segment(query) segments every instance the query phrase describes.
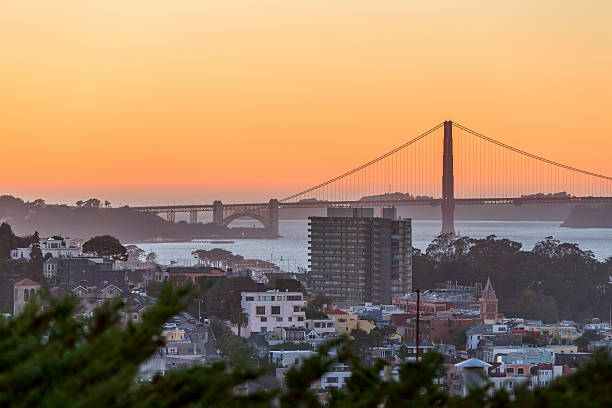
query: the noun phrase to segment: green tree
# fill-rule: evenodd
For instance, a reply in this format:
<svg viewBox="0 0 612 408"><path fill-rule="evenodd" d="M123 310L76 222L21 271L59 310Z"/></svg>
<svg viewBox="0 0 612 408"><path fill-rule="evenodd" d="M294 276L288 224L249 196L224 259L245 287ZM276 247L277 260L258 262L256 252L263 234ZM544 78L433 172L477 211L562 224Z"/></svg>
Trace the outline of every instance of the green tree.
<svg viewBox="0 0 612 408"><path fill-rule="evenodd" d="M95 198L91 198L84 202L83 207L90 208L100 208L101 204L101 200Z"/></svg>
<svg viewBox="0 0 612 408"><path fill-rule="evenodd" d="M558 321L558 313L555 300L545 296L538 296L534 291L526 289L521 294L519 309L519 316L523 317L527 319L541 320L544 322L550 323Z"/></svg>
<svg viewBox="0 0 612 408"><path fill-rule="evenodd" d="M576 345L582 350L585 350L590 342L593 341L598 341L602 339L602 336L597 333L597 331L593 330L585 330L582 335L575 340L574 343Z"/></svg>
<svg viewBox="0 0 612 408"><path fill-rule="evenodd" d="M227 321L219 319L213 317L213 318L210 319L210 326L215 338L220 338L226 335L231 333L230 329L228 325Z"/></svg>
<svg viewBox="0 0 612 408"><path fill-rule="evenodd" d="M278 290L282 292L288 291L293 292L304 292L304 289L302 285L299 281L295 279L283 278L277 278L272 281L268 286L269 289L274 289Z"/></svg>
<svg viewBox="0 0 612 408"><path fill-rule="evenodd" d="M157 254L154 252L149 252L151 253L147 254L145 260L146 262L155 263L157 262L158 258Z"/></svg>
<svg viewBox="0 0 612 408"><path fill-rule="evenodd" d="M452 341L451 344L455 345L457 350L465 350L467 342L466 328L456 327L452 329L451 328L450 333Z"/></svg>
<svg viewBox="0 0 612 408"><path fill-rule="evenodd" d="M100 256L104 256L111 257L116 260L120 260L124 261L128 259L128 253L125 247L121 244L117 238L109 235L105 235L103 236L96 236L85 242L83 246L83 251L86 253L91 253Z"/></svg>
<svg viewBox="0 0 612 408"><path fill-rule="evenodd" d="M238 255L231 254L232 252L219 248L214 248L210 250L196 250L192 252L192 255L196 256L199 262L209 266L213 266L218 268L231 266L234 263L241 262L244 258Z"/></svg>
<svg viewBox="0 0 612 408"><path fill-rule="evenodd" d="M328 317L325 313L318 309L309 306L305 308L305 318L308 319L327 319Z"/></svg>
<svg viewBox="0 0 612 408"><path fill-rule="evenodd" d="M309 306L317 310L321 310L325 307L330 307L333 301L331 297L323 295L317 295L316 297L311 300L310 299Z"/></svg>
<svg viewBox="0 0 612 408"><path fill-rule="evenodd" d="M10 259L10 251L19 247L26 247L35 241L35 237L33 236L26 238L22 238L15 235L11 227L8 223L2 223L0 226L0 260L6 259Z"/></svg>
<svg viewBox="0 0 612 408"><path fill-rule="evenodd" d="M34 200L32 203L33 206L38 207L44 207L46 203L44 199L39 198L39 199Z"/></svg>
<svg viewBox="0 0 612 408"><path fill-rule="evenodd" d="M31 251L30 256L30 261L29 261L33 276L37 277L34 281L41 282L43 278L43 266L45 259L43 256L40 246L40 241L39 237L38 232L34 232L34 240Z"/></svg>
<svg viewBox="0 0 612 408"><path fill-rule="evenodd" d="M253 347L246 343L245 340L241 337L232 333L229 333L217 340L217 346L223 355L229 359L230 366L236 368L254 367L257 363Z"/></svg>
<svg viewBox="0 0 612 408"><path fill-rule="evenodd" d="M129 245L125 247L127 253L128 261L135 262L137 262L141 260L145 253L145 251L135 245Z"/></svg>
<svg viewBox="0 0 612 408"><path fill-rule="evenodd" d="M234 277L236 278L223 279L217 280L213 285L203 296L205 300L206 310L209 316L213 316L227 320L233 319L237 313L242 313L241 298L241 292L257 291L257 285L250 277Z"/></svg>

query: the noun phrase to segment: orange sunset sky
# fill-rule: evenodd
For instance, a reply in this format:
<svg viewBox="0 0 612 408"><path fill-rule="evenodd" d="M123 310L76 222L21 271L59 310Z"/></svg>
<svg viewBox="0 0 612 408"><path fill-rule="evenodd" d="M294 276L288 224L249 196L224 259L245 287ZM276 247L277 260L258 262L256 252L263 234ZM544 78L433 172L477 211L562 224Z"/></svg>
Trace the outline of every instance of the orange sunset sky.
<svg viewBox="0 0 612 408"><path fill-rule="evenodd" d="M67 203L91 197L110 200L114 205L259 200L285 196L341 173L404 142L445 119L455 120L501 141L554 160L612 176L612 1L469 1L345 0L117 0L29 1L9 0L0 2L0 193Z"/></svg>

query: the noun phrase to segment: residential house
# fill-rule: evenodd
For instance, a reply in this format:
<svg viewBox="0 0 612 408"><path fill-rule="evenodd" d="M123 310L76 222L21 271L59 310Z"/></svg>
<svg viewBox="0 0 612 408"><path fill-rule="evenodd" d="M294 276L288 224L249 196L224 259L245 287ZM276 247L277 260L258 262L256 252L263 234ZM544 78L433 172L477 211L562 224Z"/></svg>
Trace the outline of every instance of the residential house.
<svg viewBox="0 0 612 408"><path fill-rule="evenodd" d="M58 236L46 238L40 238L38 245L40 248L43 257L78 257L83 255L82 246L78 243L72 242L70 238L62 238ZM36 244L34 243L25 248L17 248L10 251L10 255L11 259L30 259L32 250Z"/></svg>

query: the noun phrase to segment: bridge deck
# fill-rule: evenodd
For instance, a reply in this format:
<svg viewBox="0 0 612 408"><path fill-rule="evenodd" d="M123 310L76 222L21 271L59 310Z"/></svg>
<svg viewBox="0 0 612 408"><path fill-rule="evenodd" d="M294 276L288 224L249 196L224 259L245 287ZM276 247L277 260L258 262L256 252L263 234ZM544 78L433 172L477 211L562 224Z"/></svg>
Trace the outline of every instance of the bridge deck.
<svg viewBox="0 0 612 408"><path fill-rule="evenodd" d="M454 198L455 205L504 205L541 204L566 203L572 204L586 203L595 204L612 203L612 197L543 197L539 198L533 197L484 197L482 198ZM406 206L425 205L436 206L440 205L442 200L438 198L424 199L372 200L344 201L305 201L289 203L279 203L279 209L318 208L324 208L332 206L358 207L377 206ZM152 206L130 207L134 211L159 213L171 211L178 212L203 211L213 211L213 204L195 204L191 205ZM268 208L268 203L237 203L233 204L223 204L223 208L251 210Z"/></svg>

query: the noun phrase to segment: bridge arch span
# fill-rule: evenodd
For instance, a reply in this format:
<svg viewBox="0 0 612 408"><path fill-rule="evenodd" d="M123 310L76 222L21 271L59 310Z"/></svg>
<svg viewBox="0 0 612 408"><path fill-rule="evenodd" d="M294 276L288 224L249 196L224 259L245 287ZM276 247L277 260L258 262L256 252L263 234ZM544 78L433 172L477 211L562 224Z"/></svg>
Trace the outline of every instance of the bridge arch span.
<svg viewBox="0 0 612 408"><path fill-rule="evenodd" d="M223 226L228 227L230 223L237 219L242 218L248 218L256 220L262 224L266 229L270 229L270 223L268 219L260 214L255 212L246 211L244 212L237 212L223 218Z"/></svg>

